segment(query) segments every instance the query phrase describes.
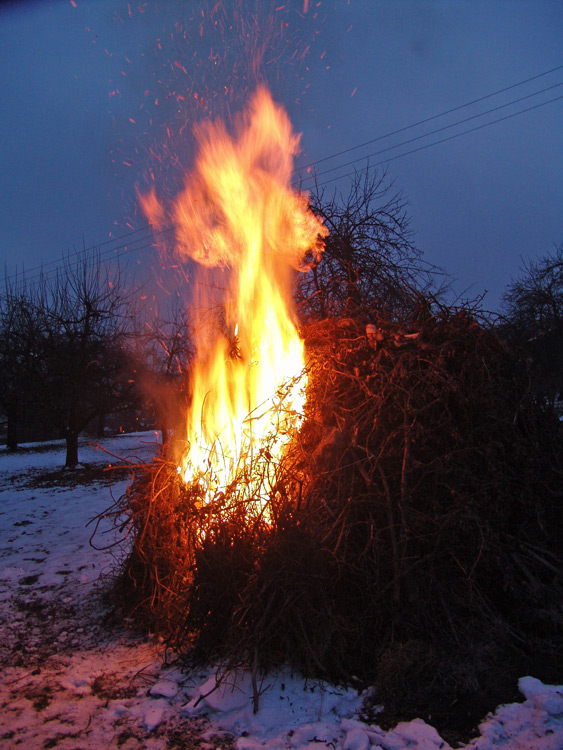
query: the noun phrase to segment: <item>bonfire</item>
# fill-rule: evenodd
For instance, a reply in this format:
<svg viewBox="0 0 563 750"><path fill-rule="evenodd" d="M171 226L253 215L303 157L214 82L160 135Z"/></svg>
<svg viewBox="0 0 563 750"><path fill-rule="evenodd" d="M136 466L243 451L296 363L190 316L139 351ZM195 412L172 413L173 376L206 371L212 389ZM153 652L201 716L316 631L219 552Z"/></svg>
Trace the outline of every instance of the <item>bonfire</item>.
<svg viewBox="0 0 563 750"><path fill-rule="evenodd" d="M301 331L291 302L294 277L321 261L326 228L291 185L292 162L300 144L285 113L261 88L230 134L222 123L201 126L196 133L200 151L193 173L169 207L153 192L141 198L144 211L156 228L173 223L177 256L198 264L191 282L192 306L206 314L195 325L195 361L190 373L190 407L172 453L139 470L114 510L116 522L127 529L125 561L116 584L121 603L142 625L157 629L187 664L210 662L259 670L289 664L310 676L377 685L378 697L395 711L416 714L440 704L445 686L460 699L478 694L484 709L530 668L538 677L558 680L549 670L561 648L563 584L559 514L561 425L529 396L525 363L469 310L445 308L423 297L407 319L393 320L374 309L364 309L352 318L310 321Z"/></svg>

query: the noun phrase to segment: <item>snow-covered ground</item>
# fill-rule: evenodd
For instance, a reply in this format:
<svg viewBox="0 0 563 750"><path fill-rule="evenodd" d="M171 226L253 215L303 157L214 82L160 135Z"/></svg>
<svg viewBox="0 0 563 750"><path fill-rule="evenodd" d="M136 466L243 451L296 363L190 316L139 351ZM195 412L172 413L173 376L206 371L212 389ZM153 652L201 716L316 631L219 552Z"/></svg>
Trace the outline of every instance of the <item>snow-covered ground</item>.
<svg viewBox="0 0 563 750"><path fill-rule="evenodd" d="M447 750L449 746L432 727L420 720L402 723L388 732L358 719L362 698L355 691L309 681L290 674L270 674L253 686L252 674L225 675L219 685L212 669L188 676L175 667L159 644L148 638L137 638L109 618L99 595L98 578L113 567L112 550L95 550L88 544L94 526L87 524L125 490L127 480L115 472L97 473L91 470L116 463L115 455L149 460L156 447L155 432L104 439L105 452L84 442L79 457L89 468L77 481L72 474L57 471L64 461L64 446L59 442L30 446L17 455L0 451L0 748L84 750L201 748L291 750ZM479 735L466 746L474 750L563 750L563 686L547 686L530 676L520 679L521 703L501 706L482 721ZM110 533L97 535L97 541L111 542ZM254 712L254 693L258 693L258 712Z"/></svg>

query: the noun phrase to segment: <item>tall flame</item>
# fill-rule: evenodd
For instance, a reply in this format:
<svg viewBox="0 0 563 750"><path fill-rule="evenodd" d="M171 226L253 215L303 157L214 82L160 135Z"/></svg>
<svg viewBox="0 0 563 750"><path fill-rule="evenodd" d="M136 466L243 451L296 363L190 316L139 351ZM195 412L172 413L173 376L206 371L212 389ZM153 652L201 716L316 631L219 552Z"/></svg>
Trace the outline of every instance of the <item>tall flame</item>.
<svg viewBox="0 0 563 750"><path fill-rule="evenodd" d="M192 401L186 424L188 449L181 460L181 471L186 482L204 481L206 502L225 489L241 470L241 464L259 461L267 444L268 464L280 458L292 433L298 426L304 403L304 350L293 319L291 300L292 269L306 270L306 259L319 259L328 230L309 209L306 196L296 193L291 187L293 159L299 149L299 136L294 134L285 111L274 103L267 89L259 87L231 136L222 122L202 125L196 131L199 151L194 170L168 212L152 192L141 198L144 213L158 227L171 220L175 228L176 252L183 259L192 258L200 265L196 281L197 307L209 309L216 299L213 289L219 272L224 290L221 325L213 327L201 321L195 331L195 362L191 376ZM205 269L217 269L212 285Z"/></svg>

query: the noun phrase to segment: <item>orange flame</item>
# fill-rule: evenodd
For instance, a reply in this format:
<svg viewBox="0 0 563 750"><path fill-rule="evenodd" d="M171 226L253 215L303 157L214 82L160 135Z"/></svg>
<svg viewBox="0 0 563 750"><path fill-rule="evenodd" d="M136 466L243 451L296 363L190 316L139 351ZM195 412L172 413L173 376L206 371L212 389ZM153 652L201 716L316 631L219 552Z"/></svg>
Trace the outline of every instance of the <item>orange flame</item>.
<svg viewBox="0 0 563 750"><path fill-rule="evenodd" d="M214 291L202 282L205 268L215 269L226 289L221 302L223 315L221 324L213 329L200 320L195 332L196 361L192 373L192 402L187 418L187 451L181 461L181 472L186 482L204 482L206 503L218 492L223 492L244 467L267 453L268 464L276 463L299 423L304 404L304 350L293 319L291 304L292 269L307 270L307 259L318 261L328 230L309 209L307 198L291 189L293 159L299 149L299 136L294 134L285 111L274 103L267 89L259 88L231 136L222 122L202 125L196 130L199 152L194 171L168 213L175 227L176 251L182 259L193 258L199 265L197 303L208 308L214 303ZM152 223L162 227L167 213L153 192L141 198L143 210Z"/></svg>

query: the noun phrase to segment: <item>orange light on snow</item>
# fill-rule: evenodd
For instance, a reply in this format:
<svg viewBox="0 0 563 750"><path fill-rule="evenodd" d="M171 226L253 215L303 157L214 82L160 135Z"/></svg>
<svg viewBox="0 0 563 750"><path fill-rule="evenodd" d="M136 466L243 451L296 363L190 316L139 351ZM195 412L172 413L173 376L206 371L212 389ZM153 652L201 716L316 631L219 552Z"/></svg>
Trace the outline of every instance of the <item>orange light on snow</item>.
<svg viewBox="0 0 563 750"><path fill-rule="evenodd" d="M291 290L293 269L306 270L306 259L320 256L328 230L310 210L305 196L291 189L293 159L299 148L299 136L293 133L287 113L274 103L267 89L259 87L231 136L222 122L201 125L196 132L199 150L193 174L186 178L184 188L167 211L153 192L141 198L144 213L157 228L172 220L175 232L175 252L183 259L195 259L199 270L195 285L195 309L208 309L217 303L217 285L224 288L220 302L223 313L220 326L197 325L195 329L195 362L191 375L192 404L187 415L186 434L188 449L181 460L180 470L187 484L198 480L205 488L205 502L211 502L215 494L224 490L247 464L265 461L265 474L275 465L301 421L305 397L304 350L294 322Z"/></svg>

